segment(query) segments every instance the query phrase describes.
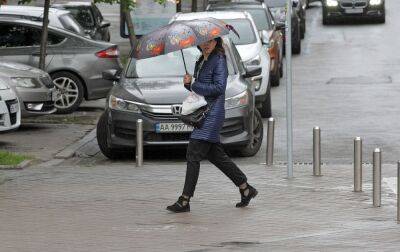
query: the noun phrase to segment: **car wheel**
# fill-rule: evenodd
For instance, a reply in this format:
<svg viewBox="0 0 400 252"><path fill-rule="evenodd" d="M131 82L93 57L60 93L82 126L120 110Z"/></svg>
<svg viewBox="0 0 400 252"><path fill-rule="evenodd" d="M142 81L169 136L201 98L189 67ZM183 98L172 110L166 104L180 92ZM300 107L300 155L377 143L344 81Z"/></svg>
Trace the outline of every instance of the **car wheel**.
<svg viewBox="0 0 400 252"><path fill-rule="evenodd" d="M260 112L262 117L264 118L268 118L272 116L271 101L271 95L270 88L267 92L267 94L265 100L262 102L261 107L259 112Z"/></svg>
<svg viewBox="0 0 400 252"><path fill-rule="evenodd" d="M301 40L299 38L295 41L297 42L292 46L292 54L300 54L301 52Z"/></svg>
<svg viewBox="0 0 400 252"><path fill-rule="evenodd" d="M263 125L262 118L260 112L256 109L255 108L254 115L254 119L253 121L254 125L252 138L249 143L245 148L238 150L238 155L242 157L250 157L256 155L260 148L262 143L263 137Z"/></svg>
<svg viewBox="0 0 400 252"><path fill-rule="evenodd" d="M385 14L377 18L377 22L380 23L385 23Z"/></svg>
<svg viewBox="0 0 400 252"><path fill-rule="evenodd" d="M328 16L327 12L325 8L323 8L323 18L322 16L323 25L327 25L331 24L331 21L328 17Z"/></svg>
<svg viewBox="0 0 400 252"><path fill-rule="evenodd" d="M96 135L98 144L102 154L108 158L113 160L127 158L131 158L133 155L134 150L120 149L110 148L108 145L107 135L108 126L107 122L108 118L107 112L104 112L101 116L97 124L97 128Z"/></svg>
<svg viewBox="0 0 400 252"><path fill-rule="evenodd" d="M272 72L270 76L271 80L270 79L271 86L272 86L276 87L280 85L280 72L278 68L276 72L277 73L272 74Z"/></svg>
<svg viewBox="0 0 400 252"><path fill-rule="evenodd" d="M300 36L301 34L301 39L304 39L305 37L306 30L306 26L305 19L304 19L300 22L302 22L301 25L301 31Z"/></svg>
<svg viewBox="0 0 400 252"><path fill-rule="evenodd" d="M63 114L71 113L75 111L79 106L83 100L84 90L83 85L80 79L74 74L64 71L51 74L52 79L58 92L57 97L55 102L55 106L57 109L56 113Z"/></svg>

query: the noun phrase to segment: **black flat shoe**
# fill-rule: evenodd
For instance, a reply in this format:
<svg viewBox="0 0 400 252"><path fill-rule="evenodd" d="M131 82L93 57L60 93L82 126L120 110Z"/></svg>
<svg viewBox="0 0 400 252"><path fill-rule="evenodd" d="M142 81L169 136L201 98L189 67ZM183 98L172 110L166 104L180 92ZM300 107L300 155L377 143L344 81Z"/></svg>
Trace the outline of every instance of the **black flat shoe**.
<svg viewBox="0 0 400 252"><path fill-rule="evenodd" d="M258 192L255 188L248 184L246 188L244 189L239 189L241 196L241 202L237 203L236 206L238 208L249 206L248 205L251 199L256 197L258 193ZM246 190L249 190L248 194L246 197L244 194Z"/></svg>
<svg viewBox="0 0 400 252"><path fill-rule="evenodd" d="M186 199L185 197L181 196L177 199L179 200L172 205L168 206L167 207L166 209L170 211L175 213L190 212L190 205L189 203L190 199Z"/></svg>

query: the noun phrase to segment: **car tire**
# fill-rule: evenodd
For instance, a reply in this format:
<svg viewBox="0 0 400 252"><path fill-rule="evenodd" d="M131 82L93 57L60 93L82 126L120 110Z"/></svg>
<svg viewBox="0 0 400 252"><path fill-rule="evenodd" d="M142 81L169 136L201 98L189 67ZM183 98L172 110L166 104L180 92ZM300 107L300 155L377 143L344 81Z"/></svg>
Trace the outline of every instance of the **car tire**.
<svg viewBox="0 0 400 252"><path fill-rule="evenodd" d="M65 71L56 72L51 74L51 77L56 88L59 93L55 102L55 106L57 109L56 113L61 114L66 114L74 112L80 105L83 99L84 95L84 89L83 84L79 77L72 73Z"/></svg>
<svg viewBox="0 0 400 252"><path fill-rule="evenodd" d="M108 128L108 117L107 112L104 112L101 116L97 124L96 136L99 147L103 155L112 160L131 158L133 155L134 150L109 148L108 143L108 137L107 139L108 133L107 134Z"/></svg>
<svg viewBox="0 0 400 252"><path fill-rule="evenodd" d="M270 79L271 86L276 87L280 85L280 71L281 70L277 69L276 73L272 74L272 72L270 76L271 80Z"/></svg>
<svg viewBox="0 0 400 252"><path fill-rule="evenodd" d="M327 12L325 8L323 6L323 15L322 19L323 25L328 25L332 23L331 19L329 18Z"/></svg>
<svg viewBox="0 0 400 252"><path fill-rule="evenodd" d="M385 21L385 14L383 15L382 16L377 18L377 23L381 23L381 24L385 23L386 19Z"/></svg>
<svg viewBox="0 0 400 252"><path fill-rule="evenodd" d="M265 100L261 103L261 107L259 111L259 112L263 118L268 118L272 116L271 99L271 93L270 88L267 92Z"/></svg>
<svg viewBox="0 0 400 252"><path fill-rule="evenodd" d="M239 149L237 152L239 157L251 157L257 154L261 146L263 138L263 123L262 118L260 112L256 109L255 108L254 115L254 122L253 122L255 126L253 130L252 138L249 143L249 144L244 147L243 149Z"/></svg>
<svg viewBox="0 0 400 252"><path fill-rule="evenodd" d="M299 39L295 41L297 42L293 45L292 50L292 54L300 54L301 52L301 40Z"/></svg>
<svg viewBox="0 0 400 252"><path fill-rule="evenodd" d="M301 34L301 39L304 39L305 37L306 30L306 26L305 19L300 22L302 22L301 27L301 31L300 36Z"/></svg>

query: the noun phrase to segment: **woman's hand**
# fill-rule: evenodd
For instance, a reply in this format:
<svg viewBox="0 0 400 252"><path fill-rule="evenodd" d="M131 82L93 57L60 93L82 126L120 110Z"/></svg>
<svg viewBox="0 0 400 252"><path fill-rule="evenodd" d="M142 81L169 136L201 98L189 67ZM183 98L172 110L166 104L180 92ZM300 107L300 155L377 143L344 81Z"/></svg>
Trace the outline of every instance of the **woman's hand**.
<svg viewBox="0 0 400 252"><path fill-rule="evenodd" d="M185 74L183 80L184 85L190 85L192 82L192 76L189 74Z"/></svg>

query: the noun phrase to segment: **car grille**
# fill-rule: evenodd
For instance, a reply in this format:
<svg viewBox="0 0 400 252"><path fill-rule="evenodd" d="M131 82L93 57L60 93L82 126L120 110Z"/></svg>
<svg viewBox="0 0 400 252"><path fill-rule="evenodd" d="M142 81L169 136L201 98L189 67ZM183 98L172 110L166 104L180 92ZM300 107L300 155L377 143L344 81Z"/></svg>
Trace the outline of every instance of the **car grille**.
<svg viewBox="0 0 400 252"><path fill-rule="evenodd" d="M354 8L352 7L359 8L363 8L367 6L367 2L365 1L355 1L357 2L349 1L342 1L341 3L341 7L344 8Z"/></svg>
<svg viewBox="0 0 400 252"><path fill-rule="evenodd" d="M162 113L155 113L143 110L142 109L142 114L148 117L153 119L168 120L177 120L178 118L177 116L172 114L173 113L168 114Z"/></svg>
<svg viewBox="0 0 400 252"><path fill-rule="evenodd" d="M51 76L43 76L39 78L42 83L48 88L53 88L55 86L51 78L49 77Z"/></svg>
<svg viewBox="0 0 400 252"><path fill-rule="evenodd" d="M17 120L17 113L11 113L10 109L11 105L18 103L18 102L15 98L14 100L10 100L6 101L6 103L10 116L10 121L11 125L12 125L16 124Z"/></svg>

